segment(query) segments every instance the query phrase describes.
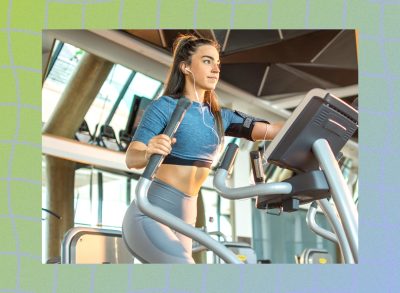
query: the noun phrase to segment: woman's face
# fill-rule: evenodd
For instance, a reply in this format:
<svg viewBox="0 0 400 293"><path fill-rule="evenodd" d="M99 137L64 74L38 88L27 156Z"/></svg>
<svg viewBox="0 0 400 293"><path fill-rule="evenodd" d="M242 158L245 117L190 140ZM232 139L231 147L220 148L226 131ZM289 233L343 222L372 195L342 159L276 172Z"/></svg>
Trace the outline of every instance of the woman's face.
<svg viewBox="0 0 400 293"><path fill-rule="evenodd" d="M192 82L194 75L196 90L214 90L219 79L220 67L219 53L215 47L211 45L204 45L199 47L198 47L196 51L192 56L191 64L188 67L191 72L187 72L187 76L189 77L189 81Z"/></svg>

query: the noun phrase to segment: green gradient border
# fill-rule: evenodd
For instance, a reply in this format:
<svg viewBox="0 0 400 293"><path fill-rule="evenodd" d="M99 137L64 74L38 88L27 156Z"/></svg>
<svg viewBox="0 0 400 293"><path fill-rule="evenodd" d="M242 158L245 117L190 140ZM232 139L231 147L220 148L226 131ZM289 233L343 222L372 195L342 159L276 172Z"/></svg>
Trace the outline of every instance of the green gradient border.
<svg viewBox="0 0 400 293"><path fill-rule="evenodd" d="M46 0L30 1L6 0L0 2L0 121L2 125L0 135L0 292L241 292L397 292L400 286L398 265L400 258L398 226L400 215L397 211L400 201L397 174L392 172L399 167L398 150L400 146L399 126L400 60L398 52L400 37L398 26L400 2L395 0L379 1L332 1L306 0L291 1L265 0L198 0L194 1L128 0ZM167 28L342 28L355 28L359 29L360 109L360 264L352 266L326 266L320 267L285 265L255 266L178 265L106 266L62 266L41 264L41 118L41 30L67 28L161 28Z"/></svg>

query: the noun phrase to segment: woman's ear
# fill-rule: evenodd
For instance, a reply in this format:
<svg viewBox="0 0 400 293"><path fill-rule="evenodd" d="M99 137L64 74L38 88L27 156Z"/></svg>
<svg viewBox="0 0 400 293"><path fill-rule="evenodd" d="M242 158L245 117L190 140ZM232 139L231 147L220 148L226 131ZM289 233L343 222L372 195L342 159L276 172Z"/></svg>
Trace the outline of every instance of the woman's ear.
<svg viewBox="0 0 400 293"><path fill-rule="evenodd" d="M179 67L180 67L181 72L185 75L189 74L188 73L187 69L186 71L187 65L185 62L181 62Z"/></svg>

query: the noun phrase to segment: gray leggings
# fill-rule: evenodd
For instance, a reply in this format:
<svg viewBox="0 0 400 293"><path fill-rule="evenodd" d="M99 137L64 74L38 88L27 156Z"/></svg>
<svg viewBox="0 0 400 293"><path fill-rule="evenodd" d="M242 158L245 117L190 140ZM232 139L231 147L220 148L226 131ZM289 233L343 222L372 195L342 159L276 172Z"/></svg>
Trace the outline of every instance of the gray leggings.
<svg viewBox="0 0 400 293"><path fill-rule="evenodd" d="M133 200L124 217L122 227L122 232L125 243L132 254L143 263L194 263L192 256L192 239L177 232L145 215L139 209ZM169 185L155 178L148 191L148 198L151 204L159 207L181 219L194 227L197 214L197 196L189 196Z"/></svg>

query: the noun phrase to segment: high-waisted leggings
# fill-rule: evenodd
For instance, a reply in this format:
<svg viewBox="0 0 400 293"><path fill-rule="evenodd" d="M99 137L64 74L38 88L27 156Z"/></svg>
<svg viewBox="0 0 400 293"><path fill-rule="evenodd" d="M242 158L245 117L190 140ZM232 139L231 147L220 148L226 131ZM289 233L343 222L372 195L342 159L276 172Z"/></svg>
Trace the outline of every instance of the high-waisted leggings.
<svg viewBox="0 0 400 293"><path fill-rule="evenodd" d="M122 232L125 243L132 254L143 263L194 263L191 253L192 251L192 239L186 236L181 234L143 214L136 205L135 201L132 201L124 217L122 227ZM152 205L157 206L181 219L194 227L197 214L197 196L190 196L185 194L171 186L155 178L148 191L148 199Z"/></svg>

